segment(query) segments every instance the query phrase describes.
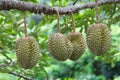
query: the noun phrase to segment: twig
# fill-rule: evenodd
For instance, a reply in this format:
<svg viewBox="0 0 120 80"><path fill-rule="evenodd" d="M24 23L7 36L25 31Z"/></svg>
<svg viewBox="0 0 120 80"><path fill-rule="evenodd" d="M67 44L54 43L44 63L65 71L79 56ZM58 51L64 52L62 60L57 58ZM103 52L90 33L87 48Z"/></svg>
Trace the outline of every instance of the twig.
<svg viewBox="0 0 120 80"><path fill-rule="evenodd" d="M70 12L76 13L80 10L88 8L95 8L95 3L94 2L90 2L83 4L77 4L64 7L57 7L53 6L52 8L52 6L48 6L43 4L38 4L40 5L31 2L27 2L12 0L0 0L0 10L7 10L16 9L22 11L23 11L24 8L24 11L28 11L40 14L42 13L50 15L52 14L56 14L56 8L58 10L59 14L67 14L72 13ZM105 4L120 3L120 0L99 0L98 4L99 6Z"/></svg>
<svg viewBox="0 0 120 80"><path fill-rule="evenodd" d="M43 66L42 67L42 68L46 74L47 78L45 79L49 80L49 76L47 72Z"/></svg>
<svg viewBox="0 0 120 80"><path fill-rule="evenodd" d="M15 72L10 72L8 73L16 76L17 76L21 78L23 78L27 80L35 80L35 79L27 77L27 76L22 75Z"/></svg>
<svg viewBox="0 0 120 80"><path fill-rule="evenodd" d="M2 53L4 57L5 56L9 61L10 59L10 63L12 60L6 53Z"/></svg>
<svg viewBox="0 0 120 80"><path fill-rule="evenodd" d="M74 0L76 1L72 4L75 5L78 1L79 0Z"/></svg>
<svg viewBox="0 0 120 80"><path fill-rule="evenodd" d="M17 76L21 78L24 78L26 80L34 80L36 79L30 78L28 77L15 72L12 72L8 70L6 73L11 74ZM5 70L1 67L10 66L11 66L9 62L8 64L1 64L0 66L0 70Z"/></svg>
<svg viewBox="0 0 120 80"><path fill-rule="evenodd" d="M109 18L109 19L112 18L115 13L117 4L115 2L114 6L113 11L110 17Z"/></svg>

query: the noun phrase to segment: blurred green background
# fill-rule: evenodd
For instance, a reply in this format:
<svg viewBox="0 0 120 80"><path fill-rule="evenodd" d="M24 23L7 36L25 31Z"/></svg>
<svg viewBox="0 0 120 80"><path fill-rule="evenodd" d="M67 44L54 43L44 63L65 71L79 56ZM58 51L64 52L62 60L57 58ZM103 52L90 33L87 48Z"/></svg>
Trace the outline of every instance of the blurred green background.
<svg viewBox="0 0 120 80"><path fill-rule="evenodd" d="M28 34L34 36L38 42L40 47L42 57L37 65L31 69L23 69L19 64L16 57L15 48L14 50L15 43L17 39L24 36L23 12L16 10L9 10L11 11L1 10L0 13L0 80L25 80L22 78L20 78L14 75L10 74L10 72L15 72L21 75L27 76L28 77L33 78L36 80L46 80L47 78L50 80L120 80L120 4L112 3L114 4L110 4L102 5L99 8L99 16L100 22L104 23L108 25L111 31L112 37L112 45L110 50L105 55L101 56L96 56L87 48L84 54L76 61L72 61L68 59L67 61L62 62L55 59L49 54L48 47L48 39L50 35L56 32L57 32L57 17L58 16L54 15L36 14L28 12L26 12L27 16L27 24ZM83 33L84 37L86 36L86 32L87 28L90 25L95 23L95 8L93 9L87 8L89 9L84 9L79 11L79 13L75 13L74 15L76 31ZM43 4L51 6L62 6L73 5L73 3L77 0L29 0L29 2L33 2L37 4ZM72 31L71 23L71 19L72 20L70 15L61 15L60 20L61 28L61 32L66 35ZM76 4L84 4L87 2L94 2L94 0L78 0Z"/></svg>

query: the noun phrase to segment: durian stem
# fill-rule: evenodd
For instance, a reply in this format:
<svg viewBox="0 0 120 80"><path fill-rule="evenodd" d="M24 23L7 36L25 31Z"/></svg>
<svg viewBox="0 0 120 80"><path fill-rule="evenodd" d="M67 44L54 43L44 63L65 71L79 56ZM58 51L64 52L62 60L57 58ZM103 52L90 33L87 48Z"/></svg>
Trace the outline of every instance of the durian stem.
<svg viewBox="0 0 120 80"><path fill-rule="evenodd" d="M72 12L71 11L72 23L73 32L75 32L75 27L74 16Z"/></svg>
<svg viewBox="0 0 120 80"><path fill-rule="evenodd" d="M58 26L58 32L60 33L61 32L60 29L60 15L58 10L56 9L57 16Z"/></svg>
<svg viewBox="0 0 120 80"><path fill-rule="evenodd" d="M27 31L26 20L26 12L24 10L23 14L24 12L24 27L25 37L27 37Z"/></svg>
<svg viewBox="0 0 120 80"><path fill-rule="evenodd" d="M95 1L96 7L96 23L99 23L99 18L98 7L98 0Z"/></svg>

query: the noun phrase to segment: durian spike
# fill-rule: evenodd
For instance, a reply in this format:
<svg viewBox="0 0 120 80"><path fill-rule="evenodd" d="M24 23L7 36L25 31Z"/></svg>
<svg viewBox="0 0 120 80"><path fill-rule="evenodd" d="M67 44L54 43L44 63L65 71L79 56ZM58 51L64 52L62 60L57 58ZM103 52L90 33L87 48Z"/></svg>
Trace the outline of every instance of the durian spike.
<svg viewBox="0 0 120 80"><path fill-rule="evenodd" d="M96 23L99 23L99 18L98 7L98 0L95 0L96 8Z"/></svg>
<svg viewBox="0 0 120 80"><path fill-rule="evenodd" d="M71 11L72 23L73 33L77 31L75 31L75 27L74 16L72 12Z"/></svg>
<svg viewBox="0 0 120 80"><path fill-rule="evenodd" d="M60 34L60 15L58 10L56 9L57 16L58 26L58 31Z"/></svg>
<svg viewBox="0 0 120 80"><path fill-rule="evenodd" d="M25 11L23 12L24 16L24 27L25 37L27 37L27 31L26 20L26 12Z"/></svg>

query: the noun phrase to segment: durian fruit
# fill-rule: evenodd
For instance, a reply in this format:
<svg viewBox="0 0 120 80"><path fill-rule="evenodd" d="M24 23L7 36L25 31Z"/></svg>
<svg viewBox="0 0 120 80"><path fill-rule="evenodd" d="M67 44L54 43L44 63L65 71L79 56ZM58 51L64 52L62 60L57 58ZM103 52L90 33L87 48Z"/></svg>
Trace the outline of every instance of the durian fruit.
<svg viewBox="0 0 120 80"><path fill-rule="evenodd" d="M34 37L30 36L29 37L19 38L16 43L15 48L18 60L18 61L23 68L27 69L31 68L36 65L40 58L40 53L39 46L37 42Z"/></svg>
<svg viewBox="0 0 120 80"><path fill-rule="evenodd" d="M84 52L86 47L86 43L84 39L82 34L79 32L74 32L69 34L68 34L67 38L71 41L73 47L73 51L71 56L70 59L74 61L80 58L81 56Z"/></svg>
<svg viewBox="0 0 120 80"><path fill-rule="evenodd" d="M111 36L110 31L107 25L100 23L96 24L94 24L89 27L88 26L87 34L86 38L87 36L87 44L91 51L95 54L99 56L99 55L103 55L105 53L110 49L111 43Z"/></svg>
<svg viewBox="0 0 120 80"><path fill-rule="evenodd" d="M70 57L72 53L73 49L72 44L70 42L63 34L59 33L55 33L54 35L53 33L49 39L48 43L49 47L49 50L52 56L56 59L60 61L64 61Z"/></svg>

